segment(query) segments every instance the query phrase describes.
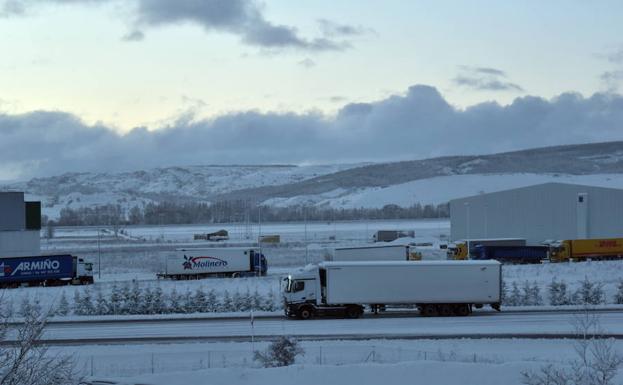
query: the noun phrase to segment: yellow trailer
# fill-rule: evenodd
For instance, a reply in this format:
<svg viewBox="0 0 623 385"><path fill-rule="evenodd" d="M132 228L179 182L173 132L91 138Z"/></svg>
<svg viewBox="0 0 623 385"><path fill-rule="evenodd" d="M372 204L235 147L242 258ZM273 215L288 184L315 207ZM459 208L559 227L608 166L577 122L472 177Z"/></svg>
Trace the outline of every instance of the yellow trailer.
<svg viewBox="0 0 623 385"><path fill-rule="evenodd" d="M596 260L613 259L618 259L623 257L623 238L611 238L609 239L589 239L567 240L561 241L560 245L551 249L550 258L552 262L579 261L590 259Z"/></svg>

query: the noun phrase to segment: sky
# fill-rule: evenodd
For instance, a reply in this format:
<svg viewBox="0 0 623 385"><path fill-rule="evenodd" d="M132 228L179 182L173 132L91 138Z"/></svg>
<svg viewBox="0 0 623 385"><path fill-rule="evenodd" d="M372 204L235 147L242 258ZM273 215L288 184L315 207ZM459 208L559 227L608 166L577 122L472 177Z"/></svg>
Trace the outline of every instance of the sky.
<svg viewBox="0 0 623 385"><path fill-rule="evenodd" d="M623 139L623 26L623 1L466 1L267 0L0 0L0 181L83 171L117 171L192 164L294 164L392 161L444 155L488 153L552 145Z"/></svg>

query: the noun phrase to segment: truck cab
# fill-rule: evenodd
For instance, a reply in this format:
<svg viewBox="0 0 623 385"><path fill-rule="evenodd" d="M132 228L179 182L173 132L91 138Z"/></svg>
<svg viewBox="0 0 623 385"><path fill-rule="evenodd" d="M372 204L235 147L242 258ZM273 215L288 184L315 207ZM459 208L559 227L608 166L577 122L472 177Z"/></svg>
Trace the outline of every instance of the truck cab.
<svg viewBox="0 0 623 385"><path fill-rule="evenodd" d="M289 275L284 279L283 292L286 316L291 317L297 316L304 319L309 318L313 315L313 308L316 303L318 286L318 269L313 270L305 270Z"/></svg>
<svg viewBox="0 0 623 385"><path fill-rule="evenodd" d="M267 272L267 260L263 253L254 250L252 253L254 271L259 275L261 276L265 276Z"/></svg>
<svg viewBox="0 0 623 385"><path fill-rule="evenodd" d="M90 284L94 283L93 272L93 265L91 262L87 262L82 258L74 257L74 263L76 263L75 270L76 272L74 280L81 284Z"/></svg>

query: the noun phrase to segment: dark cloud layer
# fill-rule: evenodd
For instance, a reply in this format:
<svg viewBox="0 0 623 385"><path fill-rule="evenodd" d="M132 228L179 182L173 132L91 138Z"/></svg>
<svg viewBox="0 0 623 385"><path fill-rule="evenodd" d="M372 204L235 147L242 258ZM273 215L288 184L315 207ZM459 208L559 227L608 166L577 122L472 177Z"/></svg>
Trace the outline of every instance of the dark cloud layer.
<svg viewBox="0 0 623 385"><path fill-rule="evenodd" d="M185 23L198 25L210 32L216 31L229 33L239 36L244 43L267 49L294 49L310 51L338 51L350 48L350 42L338 38L359 34L362 28L336 23L323 19L320 25L323 33L322 37L308 38L301 36L295 26L275 24L266 19L258 2L251 0L4 0L0 0L0 15L5 17L23 15L30 9L42 4L87 5L93 5L116 2L130 6L133 10L135 19L132 32L121 38L126 41L141 41L144 37L143 29Z"/></svg>
<svg viewBox="0 0 623 385"><path fill-rule="evenodd" d="M489 153L533 147L623 139L623 95L599 93L587 98L575 93L566 93L550 100L530 96L518 98L511 104L504 106L494 103L481 103L462 110L452 107L432 86L412 86L405 94L370 103L347 104L333 118L317 113L306 114L242 112L225 115L209 120L181 119L173 124L152 131L138 127L123 136L102 125L87 126L76 117L67 113L41 111L18 115L0 115L0 163L7 169L19 169L22 177L50 175L71 171L106 171L129 170L172 165L211 164L324 163L412 159L443 155Z"/></svg>

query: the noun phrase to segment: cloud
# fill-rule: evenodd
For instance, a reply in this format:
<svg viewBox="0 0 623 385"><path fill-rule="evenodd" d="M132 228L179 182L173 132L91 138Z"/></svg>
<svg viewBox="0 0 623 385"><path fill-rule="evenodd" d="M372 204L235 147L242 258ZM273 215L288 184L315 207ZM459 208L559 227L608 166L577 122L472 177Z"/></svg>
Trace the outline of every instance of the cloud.
<svg viewBox="0 0 623 385"><path fill-rule="evenodd" d="M613 70L611 71L607 71L601 74L600 78L604 84L604 85L609 92L613 92L617 90L623 80L623 70Z"/></svg>
<svg viewBox="0 0 623 385"><path fill-rule="evenodd" d="M505 72L499 69L488 67L481 67L459 66L461 72L452 80L456 85L465 87L476 90L493 91L511 91L524 92L523 88L517 84L507 80L507 76Z"/></svg>
<svg viewBox="0 0 623 385"><path fill-rule="evenodd" d="M316 64L317 63L313 60L309 58L305 58L297 63L297 64L306 68L310 68L315 66Z"/></svg>
<svg viewBox="0 0 623 385"><path fill-rule="evenodd" d="M124 41L133 42L140 41L144 40L145 36L143 32L139 30L133 30L122 37L123 42Z"/></svg>
<svg viewBox="0 0 623 385"><path fill-rule="evenodd" d="M23 15L26 10L22 1L18 0L7 0L0 4L0 17L9 17L19 15Z"/></svg>
<svg viewBox="0 0 623 385"><path fill-rule="evenodd" d="M323 34L328 37L332 37L355 36L360 35L368 33L373 33L374 31L368 28L360 26L355 26L344 24L336 23L327 19L318 19L317 21Z"/></svg>
<svg viewBox="0 0 623 385"><path fill-rule="evenodd" d="M607 60L611 62L612 63L619 64L623 64L623 48L619 48L619 49L607 55L606 56Z"/></svg>
<svg viewBox="0 0 623 385"><path fill-rule="evenodd" d="M252 111L225 114L212 119L197 119L187 114L169 124L149 130L143 126L122 134L102 124L88 125L71 114L60 112L37 111L18 115L0 114L0 165L20 177L46 176L72 171L118 171L177 165L210 164L326 163L415 159L445 155L490 153L544 146L603 141L623 140L623 95L599 92L587 98L575 93L565 93L551 99L529 96L516 98L511 104L480 103L461 110L450 105L434 87L418 85L409 88L405 94L392 96L375 102L345 104L334 117L315 112L302 114L288 113L263 113Z"/></svg>
<svg viewBox="0 0 623 385"><path fill-rule="evenodd" d="M296 27L292 26L272 23L265 18L260 5L254 0L131 0L124 1L117 0L4 0L0 5L0 16L7 17L26 14L27 10L36 6L48 4L75 5L95 5L115 2L128 6L134 16L133 31L123 37L124 41L141 41L144 37L143 30L147 27L155 28L169 25L186 24L194 24L202 27L208 32L223 32L238 35L243 43L265 49L292 49L310 51L341 51L352 47L348 41L332 39L336 36L345 36L357 34L357 28L324 21L325 28L334 32L330 37L326 32L323 36L309 38L301 36Z"/></svg>

